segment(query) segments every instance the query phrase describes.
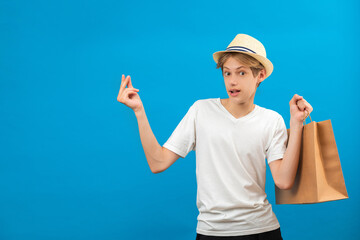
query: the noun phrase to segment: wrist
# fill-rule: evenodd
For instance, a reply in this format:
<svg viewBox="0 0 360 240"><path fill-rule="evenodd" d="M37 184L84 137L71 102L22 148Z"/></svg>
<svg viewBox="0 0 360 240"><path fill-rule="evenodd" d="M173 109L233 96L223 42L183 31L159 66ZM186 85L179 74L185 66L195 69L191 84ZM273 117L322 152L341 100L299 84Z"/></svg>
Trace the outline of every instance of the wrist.
<svg viewBox="0 0 360 240"><path fill-rule="evenodd" d="M292 120L290 120L290 129L296 129L301 130L303 127L303 122L296 121Z"/></svg>
<svg viewBox="0 0 360 240"><path fill-rule="evenodd" d="M134 113L136 116L137 117L138 117L144 114L145 112L144 108L142 107L139 109L134 109Z"/></svg>

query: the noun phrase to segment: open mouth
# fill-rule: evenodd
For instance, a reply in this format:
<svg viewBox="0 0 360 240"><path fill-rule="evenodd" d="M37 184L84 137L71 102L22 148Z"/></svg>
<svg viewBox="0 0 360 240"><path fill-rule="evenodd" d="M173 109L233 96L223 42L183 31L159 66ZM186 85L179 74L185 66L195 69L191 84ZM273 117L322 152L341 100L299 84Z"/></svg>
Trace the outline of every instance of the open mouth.
<svg viewBox="0 0 360 240"><path fill-rule="evenodd" d="M233 91L229 91L232 93L240 92L240 90L235 90Z"/></svg>

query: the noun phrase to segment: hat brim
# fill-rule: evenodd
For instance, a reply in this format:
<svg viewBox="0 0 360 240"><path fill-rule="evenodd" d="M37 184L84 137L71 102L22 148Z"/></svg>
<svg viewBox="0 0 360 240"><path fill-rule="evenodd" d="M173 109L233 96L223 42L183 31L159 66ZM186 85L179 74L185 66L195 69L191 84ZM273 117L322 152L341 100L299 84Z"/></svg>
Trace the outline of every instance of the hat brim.
<svg viewBox="0 0 360 240"><path fill-rule="evenodd" d="M218 51L214 53L213 54L213 59L217 64L220 57L223 53L232 52L234 52L246 54L251 56L261 62L265 68L266 72L266 76L265 76L264 80L272 74L273 70L273 65L271 61L264 57L257 54L252 53L233 50L230 50L226 51Z"/></svg>

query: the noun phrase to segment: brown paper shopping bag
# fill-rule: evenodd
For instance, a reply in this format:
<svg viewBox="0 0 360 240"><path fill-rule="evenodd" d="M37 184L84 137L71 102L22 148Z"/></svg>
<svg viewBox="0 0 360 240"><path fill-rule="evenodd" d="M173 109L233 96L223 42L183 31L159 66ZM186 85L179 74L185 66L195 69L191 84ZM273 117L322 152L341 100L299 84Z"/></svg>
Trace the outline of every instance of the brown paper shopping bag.
<svg viewBox="0 0 360 240"><path fill-rule="evenodd" d="M332 126L330 119L325 121L319 122L312 121L310 116L311 122L303 126L302 138L300 152L299 164L293 188L286 190L279 189L275 184L275 190L276 204L292 204L315 203L337 200L348 198L347 192L342 171ZM290 136L290 129L287 128L288 136Z"/></svg>

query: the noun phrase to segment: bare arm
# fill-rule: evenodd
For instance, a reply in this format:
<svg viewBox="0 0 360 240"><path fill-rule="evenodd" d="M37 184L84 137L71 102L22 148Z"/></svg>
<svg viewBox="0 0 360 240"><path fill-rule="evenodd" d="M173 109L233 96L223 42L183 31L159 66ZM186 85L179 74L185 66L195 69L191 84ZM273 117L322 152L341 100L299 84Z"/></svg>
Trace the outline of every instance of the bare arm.
<svg viewBox="0 0 360 240"><path fill-rule="evenodd" d="M168 149L161 146L156 139L152 131L144 109L141 110L135 113L138 122L141 141L144 149L145 155L151 170L154 173L159 173L164 171L170 167L170 166L181 156L173 152Z"/></svg>
<svg viewBox="0 0 360 240"><path fill-rule="evenodd" d="M164 171L172 165L180 156L164 147L160 146L157 140L152 131L145 112L144 107L140 110L135 112L137 118L140 136L143 147L145 154L147 160L151 170L154 173L159 173Z"/></svg>
<svg viewBox="0 0 360 240"><path fill-rule="evenodd" d="M122 103L131 108L134 112L137 118L140 136L146 158L152 172L157 173L161 172L165 170L180 157L180 156L169 150L160 146L155 137L152 131L145 112L142 102L138 93L139 89L134 88L131 81L131 77L129 76L122 75L122 80L117 100Z"/></svg>
<svg viewBox="0 0 360 240"><path fill-rule="evenodd" d="M161 167L162 160L163 156L163 150L153 133L146 115L144 107L139 110L134 112L136 116L138 124L141 141L144 151L147 160L151 170L153 173L157 173Z"/></svg>
<svg viewBox="0 0 360 240"><path fill-rule="evenodd" d="M313 109L311 105L301 96L295 94L289 103L290 105L291 118L290 121L290 133L288 145L283 158L272 162L269 165L270 169L272 173L275 184L281 189L289 189L293 186L297 171L298 167L303 127L303 122L312 111Z"/></svg>
<svg viewBox="0 0 360 240"><path fill-rule="evenodd" d="M269 164L273 177L275 183L278 188L283 189L290 189L294 182L298 166L299 161L300 149L302 130L302 125L297 124L290 127L290 133L288 145L285 152L283 159L281 159L274 161Z"/></svg>

